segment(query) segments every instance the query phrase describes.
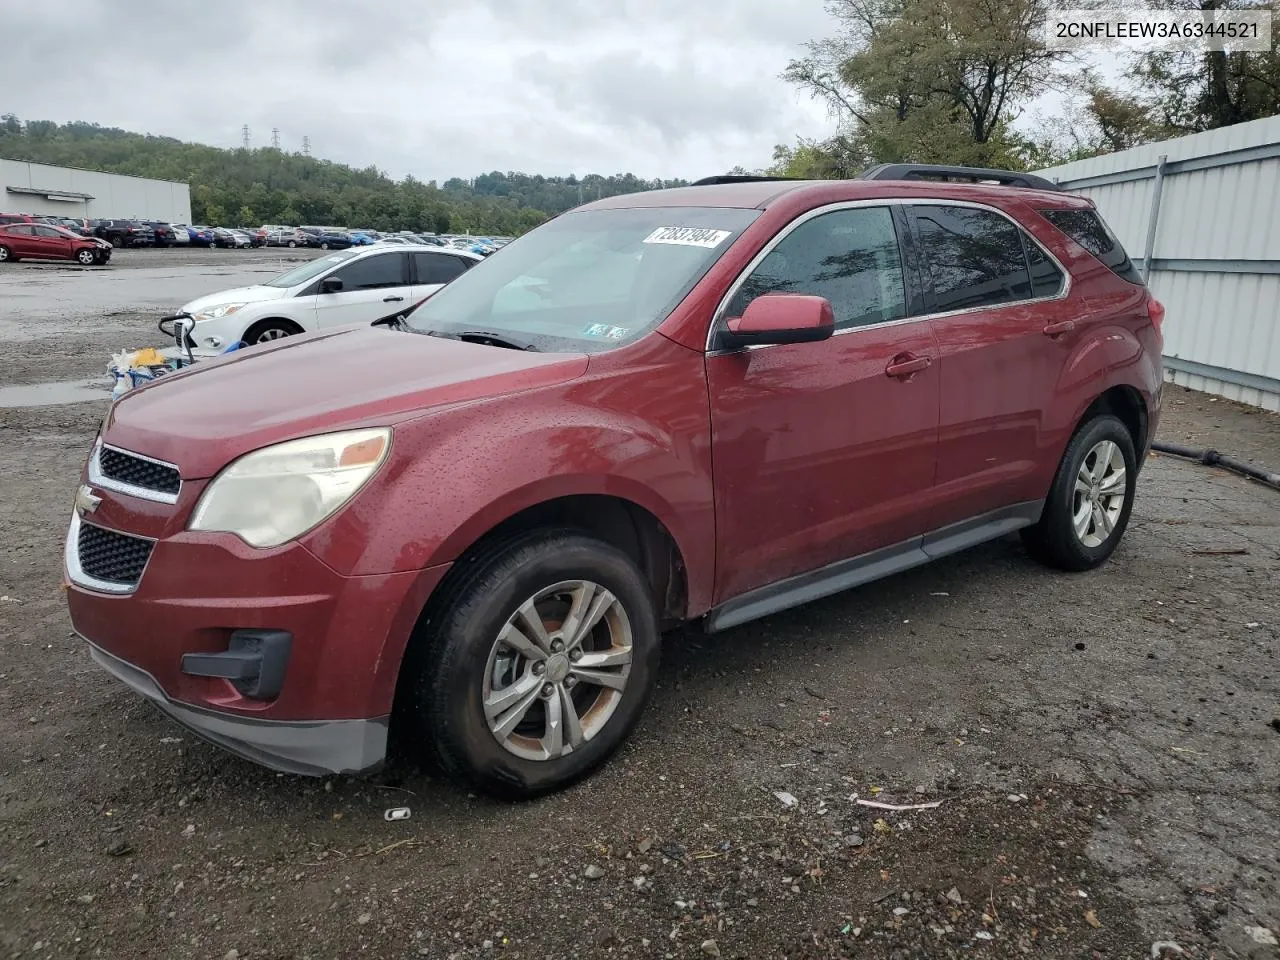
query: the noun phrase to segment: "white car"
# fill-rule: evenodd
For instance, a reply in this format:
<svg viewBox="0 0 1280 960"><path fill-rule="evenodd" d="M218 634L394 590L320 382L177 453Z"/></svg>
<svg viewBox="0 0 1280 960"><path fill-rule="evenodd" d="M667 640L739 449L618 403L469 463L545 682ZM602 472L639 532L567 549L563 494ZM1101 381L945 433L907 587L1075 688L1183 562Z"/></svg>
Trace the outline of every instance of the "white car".
<svg viewBox="0 0 1280 960"><path fill-rule="evenodd" d="M191 346L201 350L220 350L238 341L250 345L304 332L318 331L346 324L369 323L414 305L484 258L466 252L428 247L380 247L376 245L325 254L262 284L223 291L188 302L180 311L195 319Z"/></svg>

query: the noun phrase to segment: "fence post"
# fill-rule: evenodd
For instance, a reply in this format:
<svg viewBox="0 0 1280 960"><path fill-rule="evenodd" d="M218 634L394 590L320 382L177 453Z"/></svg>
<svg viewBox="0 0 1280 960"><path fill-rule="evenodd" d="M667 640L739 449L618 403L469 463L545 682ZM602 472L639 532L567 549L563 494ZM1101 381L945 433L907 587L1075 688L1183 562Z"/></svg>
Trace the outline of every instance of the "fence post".
<svg viewBox="0 0 1280 960"><path fill-rule="evenodd" d="M1167 155L1161 155L1158 159L1156 171L1143 259L1143 279L1144 283L1149 281L1161 203L1163 183L1167 159Z"/></svg>

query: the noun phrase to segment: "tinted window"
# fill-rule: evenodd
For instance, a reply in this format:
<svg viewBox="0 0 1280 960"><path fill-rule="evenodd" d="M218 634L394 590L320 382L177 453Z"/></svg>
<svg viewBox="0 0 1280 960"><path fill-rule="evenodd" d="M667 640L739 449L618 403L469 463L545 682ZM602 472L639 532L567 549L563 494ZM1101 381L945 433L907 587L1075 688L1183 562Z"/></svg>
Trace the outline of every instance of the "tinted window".
<svg viewBox="0 0 1280 960"><path fill-rule="evenodd" d="M416 271L416 283L421 284L445 284L464 272L465 266L461 259L452 256L440 254L412 253Z"/></svg>
<svg viewBox="0 0 1280 960"><path fill-rule="evenodd" d="M1032 296L1037 298L1054 296L1060 292L1065 278L1061 271L1034 240L1024 234L1023 239L1030 269L1032 288Z"/></svg>
<svg viewBox="0 0 1280 960"><path fill-rule="evenodd" d="M22 216L10 215L0 215L0 224L6 224L23 222L24 218Z"/></svg>
<svg viewBox="0 0 1280 960"><path fill-rule="evenodd" d="M1011 302L1031 297L1031 285L1020 232L1011 222L995 212L973 208L953 206L918 206L914 211L935 295L934 311L942 312Z"/></svg>
<svg viewBox="0 0 1280 960"><path fill-rule="evenodd" d="M1083 209L1059 209L1041 211L1044 217L1078 244L1100 260L1120 277L1138 285L1143 282L1140 275L1120 243L1094 210Z"/></svg>
<svg viewBox="0 0 1280 960"><path fill-rule="evenodd" d="M726 316L741 316L752 299L767 293L786 293L814 295L826 298L832 305L837 329L895 320L906 316L904 282L896 234L891 214L888 208L878 207L834 211L805 222L786 235L750 275L728 305Z"/></svg>
<svg viewBox="0 0 1280 960"><path fill-rule="evenodd" d="M396 253L369 257L359 260L340 269L333 276L342 280L344 291L392 287L405 285L402 255Z"/></svg>

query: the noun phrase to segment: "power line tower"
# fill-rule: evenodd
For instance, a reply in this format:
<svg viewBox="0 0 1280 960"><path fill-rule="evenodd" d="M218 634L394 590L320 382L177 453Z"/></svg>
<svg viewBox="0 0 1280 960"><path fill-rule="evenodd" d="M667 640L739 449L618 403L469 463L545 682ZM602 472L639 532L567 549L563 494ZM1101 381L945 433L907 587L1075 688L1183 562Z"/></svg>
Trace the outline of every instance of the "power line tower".
<svg viewBox="0 0 1280 960"><path fill-rule="evenodd" d="M309 157L311 149L309 136L304 136L302 139L302 154Z"/></svg>
<svg viewBox="0 0 1280 960"><path fill-rule="evenodd" d="M273 127L271 133L271 140L272 148L279 151L279 132L278 128Z"/></svg>
<svg viewBox="0 0 1280 960"><path fill-rule="evenodd" d="M249 149L250 143L250 131L249 126L246 124L242 126L242 145L245 150Z"/></svg>

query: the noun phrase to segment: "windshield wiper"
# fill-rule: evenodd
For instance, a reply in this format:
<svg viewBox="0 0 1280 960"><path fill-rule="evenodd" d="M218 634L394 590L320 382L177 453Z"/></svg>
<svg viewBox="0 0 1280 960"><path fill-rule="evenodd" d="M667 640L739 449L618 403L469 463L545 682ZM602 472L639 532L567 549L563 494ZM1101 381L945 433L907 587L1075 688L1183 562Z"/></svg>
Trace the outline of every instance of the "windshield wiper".
<svg viewBox="0 0 1280 960"><path fill-rule="evenodd" d="M451 332L435 330L425 331L429 335L448 339L452 339L524 351L537 352L538 348L530 343L522 343L504 335L486 331L471 331Z"/></svg>

